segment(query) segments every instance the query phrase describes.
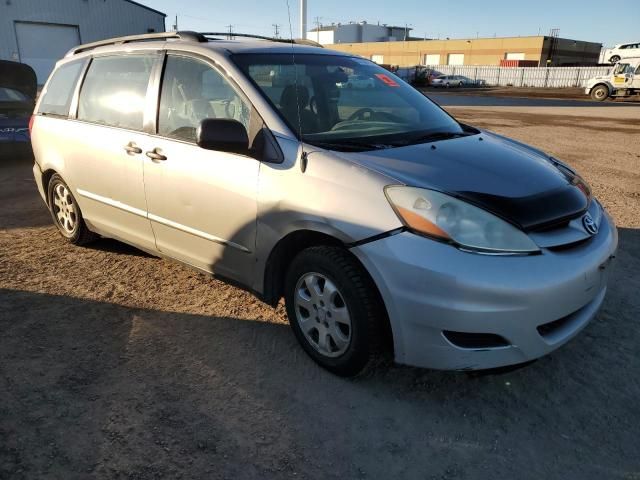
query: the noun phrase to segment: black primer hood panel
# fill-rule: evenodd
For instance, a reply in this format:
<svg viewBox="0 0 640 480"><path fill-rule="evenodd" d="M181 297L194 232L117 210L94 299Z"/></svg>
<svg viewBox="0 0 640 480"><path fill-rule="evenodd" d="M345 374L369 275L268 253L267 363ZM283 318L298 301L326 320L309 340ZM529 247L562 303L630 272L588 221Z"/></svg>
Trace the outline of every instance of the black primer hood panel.
<svg viewBox="0 0 640 480"><path fill-rule="evenodd" d="M589 189L582 180L567 169L558 168L553 161L539 151L514 141L486 132L478 135L418 145L359 153L338 154L348 156L350 160L394 178L403 184L437 190L458 197L494 213L526 230L545 227L579 215L587 209L590 199Z"/></svg>

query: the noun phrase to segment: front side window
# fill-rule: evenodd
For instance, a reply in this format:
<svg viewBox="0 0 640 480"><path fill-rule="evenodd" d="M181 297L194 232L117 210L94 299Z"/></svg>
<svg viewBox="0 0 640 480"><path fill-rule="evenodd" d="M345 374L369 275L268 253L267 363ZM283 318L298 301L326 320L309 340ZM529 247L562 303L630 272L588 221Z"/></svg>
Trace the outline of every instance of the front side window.
<svg viewBox="0 0 640 480"><path fill-rule="evenodd" d="M633 68L630 64L624 63L619 63L616 67L614 71L614 75L619 75L627 73L633 73Z"/></svg>
<svg viewBox="0 0 640 480"><path fill-rule="evenodd" d="M83 66L85 62L79 61L75 61L63 65L56 69L42 94L42 99L39 106L38 113L53 115L68 116L71 102L76 85Z"/></svg>
<svg viewBox="0 0 640 480"><path fill-rule="evenodd" d="M314 54L295 54L295 60L291 54L236 54L232 58L271 103L275 109L298 136L309 143L336 149L354 148L373 149L379 143L385 147L419 143L431 135L463 135L463 129L457 122L419 92L373 62L361 58L338 55Z"/></svg>
<svg viewBox="0 0 640 480"><path fill-rule="evenodd" d="M78 110L78 119L95 123L134 130L142 130L145 105L151 70L157 57L153 55L124 55L94 58L89 68L80 92Z"/></svg>
<svg viewBox="0 0 640 480"><path fill-rule="evenodd" d="M205 62L193 58L175 55L168 55L166 62L162 84L160 106L158 117L158 134L165 136L190 141L195 141L197 128L202 120L208 118L234 119L242 123L248 131L251 110L245 100L239 95L222 74Z"/></svg>

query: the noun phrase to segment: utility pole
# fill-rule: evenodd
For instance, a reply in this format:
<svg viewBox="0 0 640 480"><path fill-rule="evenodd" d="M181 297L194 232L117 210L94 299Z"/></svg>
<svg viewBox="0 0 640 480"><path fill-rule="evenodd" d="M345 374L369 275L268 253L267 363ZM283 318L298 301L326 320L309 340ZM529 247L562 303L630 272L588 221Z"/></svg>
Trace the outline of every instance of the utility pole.
<svg viewBox="0 0 640 480"><path fill-rule="evenodd" d="M279 33L280 25L278 24L272 24L272 25L274 28L274 38L278 39L279 37L280 39Z"/></svg>
<svg viewBox="0 0 640 480"><path fill-rule="evenodd" d="M316 25L317 41L319 44L320 42L320 32L321 22L320 24L321 17L317 16L315 18L314 24Z"/></svg>
<svg viewBox="0 0 640 480"><path fill-rule="evenodd" d="M173 26L173 30L176 31L178 31L178 15L176 15L175 18L175 22Z"/></svg>
<svg viewBox="0 0 640 480"><path fill-rule="evenodd" d="M306 39L307 25L307 0L300 0L300 27L299 38Z"/></svg>
<svg viewBox="0 0 640 480"><path fill-rule="evenodd" d="M229 24L231 25L227 25L228 30L228 34L227 36L228 40L233 40L233 25Z"/></svg>
<svg viewBox="0 0 640 480"><path fill-rule="evenodd" d="M404 40L405 41L407 41L408 35L408 27L413 25L411 24L405 23Z"/></svg>

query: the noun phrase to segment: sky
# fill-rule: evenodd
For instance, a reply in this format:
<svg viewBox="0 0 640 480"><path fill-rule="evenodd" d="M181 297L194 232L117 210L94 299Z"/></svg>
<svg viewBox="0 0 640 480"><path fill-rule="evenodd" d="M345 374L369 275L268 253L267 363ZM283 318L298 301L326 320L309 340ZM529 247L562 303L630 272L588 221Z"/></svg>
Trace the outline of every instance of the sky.
<svg viewBox="0 0 640 480"><path fill-rule="evenodd" d="M531 0L456 0L452 1L406 0L308 0L308 29L314 28L317 16L322 24L365 20L371 23L383 23L401 25L410 24L413 36L433 38L466 38L504 36L524 36L547 34L553 28L559 28L561 37L601 43L607 46L628 42L640 42L640 0L617 0L613 11L607 12L601 8L603 4L594 0ZM272 36L274 32L273 24L279 25L281 36L289 36L289 18L286 0L137 0L148 6L168 14L166 28L171 29L177 14L179 30L226 31L231 24L234 31ZM299 0L289 0L293 35L298 37Z"/></svg>

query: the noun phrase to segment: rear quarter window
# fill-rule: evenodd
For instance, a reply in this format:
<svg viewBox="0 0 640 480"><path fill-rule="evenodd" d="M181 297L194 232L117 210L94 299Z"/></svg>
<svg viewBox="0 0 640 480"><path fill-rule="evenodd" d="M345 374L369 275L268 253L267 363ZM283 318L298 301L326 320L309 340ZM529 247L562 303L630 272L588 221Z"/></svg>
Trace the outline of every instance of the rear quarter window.
<svg viewBox="0 0 640 480"><path fill-rule="evenodd" d="M42 99L39 106L38 113L64 116L68 116L71 102L76 85L85 61L75 61L61 66L55 70L45 89L42 93Z"/></svg>

